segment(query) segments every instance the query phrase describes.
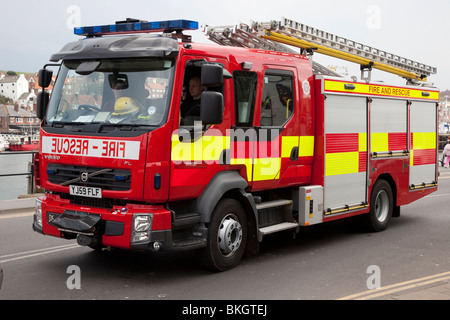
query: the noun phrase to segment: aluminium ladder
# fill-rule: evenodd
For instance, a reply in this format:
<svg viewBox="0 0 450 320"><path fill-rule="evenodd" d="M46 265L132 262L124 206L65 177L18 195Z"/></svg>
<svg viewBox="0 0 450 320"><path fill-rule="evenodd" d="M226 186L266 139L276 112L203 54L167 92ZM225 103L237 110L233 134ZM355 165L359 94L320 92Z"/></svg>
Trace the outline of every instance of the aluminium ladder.
<svg viewBox="0 0 450 320"><path fill-rule="evenodd" d="M262 38L257 35L251 27L241 22L238 26L223 26L217 27L205 26L204 31L210 40L220 45L241 47L266 50L299 54L296 51L284 45L268 40ZM318 74L337 77L343 77L340 74L322 65L315 61L311 61L314 74Z"/></svg>
<svg viewBox="0 0 450 320"><path fill-rule="evenodd" d="M398 75L408 80L408 83L417 83L417 81L426 81L428 76L438 73L436 68L357 42L332 34L283 17L281 21L273 20L269 22L253 22L251 28L242 23L234 28L228 27L208 28L207 34L211 40L219 44L288 52L295 52L285 45L301 48L303 53L311 53L316 52L359 64L362 72L366 70L370 72L372 68L377 69ZM370 76L364 80L370 80Z"/></svg>

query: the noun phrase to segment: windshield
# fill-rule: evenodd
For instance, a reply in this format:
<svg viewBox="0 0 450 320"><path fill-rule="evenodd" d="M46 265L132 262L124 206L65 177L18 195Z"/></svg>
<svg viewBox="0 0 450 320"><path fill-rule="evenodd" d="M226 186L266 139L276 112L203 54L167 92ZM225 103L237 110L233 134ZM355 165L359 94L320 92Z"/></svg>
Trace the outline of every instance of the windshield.
<svg viewBox="0 0 450 320"><path fill-rule="evenodd" d="M52 125L57 124L83 124L156 126L160 126L166 121L171 92L174 70L174 60L151 58L137 58L135 59L106 59L97 61L75 60L65 61L62 65L52 93L47 115L47 122Z"/></svg>

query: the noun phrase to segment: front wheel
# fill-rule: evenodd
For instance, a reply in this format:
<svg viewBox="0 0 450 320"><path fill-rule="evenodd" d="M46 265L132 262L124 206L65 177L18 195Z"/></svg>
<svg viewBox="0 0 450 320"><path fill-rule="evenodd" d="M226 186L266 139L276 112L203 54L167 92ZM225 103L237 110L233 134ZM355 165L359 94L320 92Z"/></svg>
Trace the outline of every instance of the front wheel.
<svg viewBox="0 0 450 320"><path fill-rule="evenodd" d="M239 202L233 199L223 199L217 205L213 212L208 228L208 236L207 245L202 252L202 259L204 264L209 268L216 271L225 271L234 268L240 261L244 252L247 238L247 225L246 216L244 210Z"/></svg>
<svg viewBox="0 0 450 320"><path fill-rule="evenodd" d="M371 231L377 232L385 230L387 228L393 212L393 194L390 185L387 181L383 180L378 180L375 184L373 188L371 193L370 204L370 211L367 215L366 220L368 226Z"/></svg>

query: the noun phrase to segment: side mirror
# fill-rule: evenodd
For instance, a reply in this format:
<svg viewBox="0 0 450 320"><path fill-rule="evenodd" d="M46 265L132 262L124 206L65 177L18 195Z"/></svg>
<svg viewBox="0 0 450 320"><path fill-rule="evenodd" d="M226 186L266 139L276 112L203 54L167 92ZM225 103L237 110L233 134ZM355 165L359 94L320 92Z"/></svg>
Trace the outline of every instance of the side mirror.
<svg viewBox="0 0 450 320"><path fill-rule="evenodd" d="M223 80L224 76L223 74L224 70L222 66L213 64L204 64L201 69L201 77L202 85L207 86L219 86L223 84Z"/></svg>
<svg viewBox="0 0 450 320"><path fill-rule="evenodd" d="M37 107L36 116L41 120L44 118L49 101L49 93L45 91L40 91L37 96Z"/></svg>
<svg viewBox="0 0 450 320"><path fill-rule="evenodd" d="M202 123L206 125L218 124L222 123L223 119L224 100L222 94L218 92L208 91L202 93L201 100L200 112L200 116Z"/></svg>
<svg viewBox="0 0 450 320"><path fill-rule="evenodd" d="M53 71L45 69L41 69L38 74L38 82L39 86L43 88L47 88L50 84L52 80Z"/></svg>

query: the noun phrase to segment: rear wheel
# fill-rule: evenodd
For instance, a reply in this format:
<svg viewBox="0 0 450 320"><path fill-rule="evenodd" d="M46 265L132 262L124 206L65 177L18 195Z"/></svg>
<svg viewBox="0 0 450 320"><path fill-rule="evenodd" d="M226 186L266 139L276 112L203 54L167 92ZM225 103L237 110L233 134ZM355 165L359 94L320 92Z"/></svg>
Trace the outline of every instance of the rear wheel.
<svg viewBox="0 0 450 320"><path fill-rule="evenodd" d="M205 265L209 268L216 271L224 271L234 268L240 261L244 252L247 236L247 225L246 216L244 210L239 202L233 199L223 199L217 205L213 212L208 228L208 234L207 247L202 250L202 259Z"/></svg>
<svg viewBox="0 0 450 320"><path fill-rule="evenodd" d="M393 212L393 195L392 190L388 182L384 180L378 180L375 184L372 190L370 202L370 212L367 214L366 219L367 224L370 230L376 232L385 230L387 228Z"/></svg>

